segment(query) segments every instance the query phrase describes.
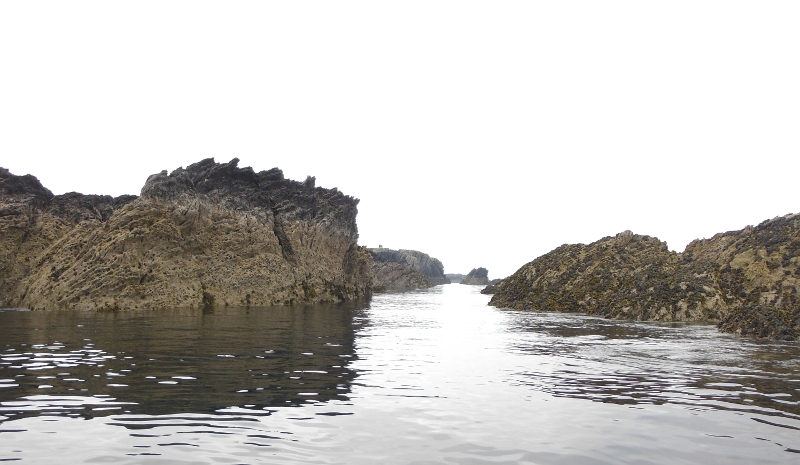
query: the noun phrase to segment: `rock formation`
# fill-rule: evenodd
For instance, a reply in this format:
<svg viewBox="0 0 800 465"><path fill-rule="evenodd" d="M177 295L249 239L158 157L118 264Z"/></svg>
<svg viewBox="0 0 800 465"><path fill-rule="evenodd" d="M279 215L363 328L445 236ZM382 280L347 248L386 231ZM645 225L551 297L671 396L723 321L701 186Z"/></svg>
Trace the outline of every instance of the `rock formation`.
<svg viewBox="0 0 800 465"><path fill-rule="evenodd" d="M313 176L302 183L285 179L278 168L257 173L250 168L237 168L238 158L224 165L207 159L187 167L150 176L138 196L88 196L75 193L54 196L32 176L16 176L0 168L0 305L35 308L92 310L223 305L263 305L350 300L369 294L371 286L371 257L365 249L357 245L356 213L358 200L333 189L315 188Z"/></svg>
<svg viewBox="0 0 800 465"><path fill-rule="evenodd" d="M497 293L500 288L501 283L505 280L501 279L493 279L495 280L490 280L485 288L481 290L481 294L493 294Z"/></svg>
<svg viewBox="0 0 800 465"><path fill-rule="evenodd" d="M459 283L464 279L466 275L458 273L447 273L449 274L445 274L445 277L453 283Z"/></svg>
<svg viewBox="0 0 800 465"><path fill-rule="evenodd" d="M440 284L449 284L450 280L445 277L443 265L439 260L419 251L401 249L397 250L385 248L373 248L368 249L372 256L373 260L374 288L375 292L392 291L404 291L431 287Z"/></svg>
<svg viewBox="0 0 800 465"><path fill-rule="evenodd" d="M502 283L490 302L492 306L545 311L579 312L611 318L665 321L716 321L721 330L748 336L793 339L800 335L800 216L795 214L766 221L757 226L715 235L712 239L696 240L689 244L683 253L670 252L665 243L648 236L635 235L629 231L588 244L564 245L526 264Z"/></svg>
<svg viewBox="0 0 800 465"><path fill-rule="evenodd" d="M434 286L431 280L421 272L415 270L406 263L373 258L373 263L372 267L373 275L373 291L377 293L392 291L406 291L429 288Z"/></svg>
<svg viewBox="0 0 800 465"><path fill-rule="evenodd" d="M488 278L488 272L485 268L479 267L479 268L471 270L464 279L461 280L460 284L473 285L487 285L489 281Z"/></svg>

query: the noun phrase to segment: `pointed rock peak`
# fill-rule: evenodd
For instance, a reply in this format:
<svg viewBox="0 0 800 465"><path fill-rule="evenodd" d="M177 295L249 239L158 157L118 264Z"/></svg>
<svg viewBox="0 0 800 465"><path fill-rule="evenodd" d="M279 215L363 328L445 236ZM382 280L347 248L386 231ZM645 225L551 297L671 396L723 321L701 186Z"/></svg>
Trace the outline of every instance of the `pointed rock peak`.
<svg viewBox="0 0 800 465"><path fill-rule="evenodd" d="M620 247L625 247L632 240L634 235L631 230L626 230L616 235L615 240L616 244Z"/></svg>

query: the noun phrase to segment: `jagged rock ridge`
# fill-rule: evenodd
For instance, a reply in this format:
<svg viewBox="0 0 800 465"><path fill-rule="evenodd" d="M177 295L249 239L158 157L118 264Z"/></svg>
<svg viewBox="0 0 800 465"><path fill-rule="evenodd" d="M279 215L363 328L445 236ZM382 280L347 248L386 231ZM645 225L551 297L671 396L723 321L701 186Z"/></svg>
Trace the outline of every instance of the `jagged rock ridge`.
<svg viewBox="0 0 800 465"><path fill-rule="evenodd" d="M800 215L795 214L766 221L755 227L719 234L710 239L697 240L688 245L682 254L669 251L666 244L655 238L633 234L629 231L588 244L564 245L528 263L500 284L490 303L492 306L545 311L580 312L612 318L665 321L717 321L721 330L751 336L790 339L800 336L800 300L797 295L800 284Z"/></svg>
<svg viewBox="0 0 800 465"><path fill-rule="evenodd" d="M350 300L369 294L371 286L371 257L365 249L357 245L356 208L358 201L334 189L317 188L312 177L302 183L285 179L279 168L257 173L250 168L238 168L238 158L224 165L207 159L189 166L149 176L139 196L107 197L76 194L53 196L32 176L15 176L3 169L0 190L0 231L2 239L0 298L2 305L32 308L83 309L110 309L228 305L263 305Z"/></svg>
<svg viewBox="0 0 800 465"><path fill-rule="evenodd" d="M488 278L488 270L484 268L480 267L479 268L473 269L461 280L460 284L471 285L487 285L489 281Z"/></svg>
<svg viewBox="0 0 800 465"><path fill-rule="evenodd" d="M419 251L401 249L397 250L385 248L370 248L369 250L373 259L374 290L378 292L389 291L401 291L428 288L440 284L449 284L450 280L445 277L443 264L439 260Z"/></svg>

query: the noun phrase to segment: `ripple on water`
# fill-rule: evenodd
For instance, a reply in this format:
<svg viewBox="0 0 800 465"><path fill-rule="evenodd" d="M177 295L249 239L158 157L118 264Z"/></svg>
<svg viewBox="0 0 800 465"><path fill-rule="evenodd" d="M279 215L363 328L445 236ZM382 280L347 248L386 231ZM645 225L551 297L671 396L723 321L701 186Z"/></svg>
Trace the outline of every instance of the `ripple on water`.
<svg viewBox="0 0 800 465"><path fill-rule="evenodd" d="M795 463L800 445L798 409L800 390L797 345L750 342L717 333L713 327L610 321L578 315L552 315L494 309L485 305L488 299L471 286L442 286L432 291L376 296L370 308L315 307L159 312L106 315L26 313L23 319L0 313L0 329L9 328L0 357L0 458L45 462L56 451L67 451L75 462L159 460L164 463L194 462L267 463L655 463L668 456L670 463Z"/></svg>
<svg viewBox="0 0 800 465"><path fill-rule="evenodd" d="M765 344L718 334L713 327L694 325L663 325L612 321L576 315L520 314L514 321L514 332L525 336L516 338L509 348L514 353L547 359L537 370L516 373L512 382L559 396L622 404L678 404L700 409L723 409L783 416L800 420L800 395L791 386L798 370L798 348L792 344L767 344L774 353L767 363L761 355ZM774 360L780 360L784 368L775 371Z"/></svg>

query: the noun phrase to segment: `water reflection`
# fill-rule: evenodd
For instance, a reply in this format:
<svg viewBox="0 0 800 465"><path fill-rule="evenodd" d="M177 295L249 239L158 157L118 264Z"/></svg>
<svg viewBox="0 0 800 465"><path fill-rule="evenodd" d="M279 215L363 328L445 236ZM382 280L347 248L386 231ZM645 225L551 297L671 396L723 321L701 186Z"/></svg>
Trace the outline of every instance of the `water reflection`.
<svg viewBox="0 0 800 465"><path fill-rule="evenodd" d="M355 316L364 309L363 303L347 305L252 308L218 308L211 311L185 309L111 313L44 312L0 311L0 414L7 419L46 412L88 418L116 413L167 415L224 411L233 407L268 413L271 408L347 399L355 374L348 366L357 358L354 350Z"/></svg>
<svg viewBox="0 0 800 465"><path fill-rule="evenodd" d="M159 463L335 463L358 464L393 463L657 464L795 464L800 450L800 424L797 407L800 373L798 344L762 343L719 334L714 327L610 321L582 316L509 311L485 306L488 298L472 286L449 285L407 294L380 294L367 307L320 307L106 314L34 313L0 314L0 459L49 464L55 456L67 463L150 463L156 455Z"/></svg>
<svg viewBox="0 0 800 465"><path fill-rule="evenodd" d="M566 315L508 311L509 321L507 331L514 336L510 351L528 356L546 356L538 369L518 373L513 382L557 396L628 405L669 403L689 406L694 410L721 409L800 419L800 347L793 343L755 341L717 333L714 327L706 325L621 322L578 315Z"/></svg>

